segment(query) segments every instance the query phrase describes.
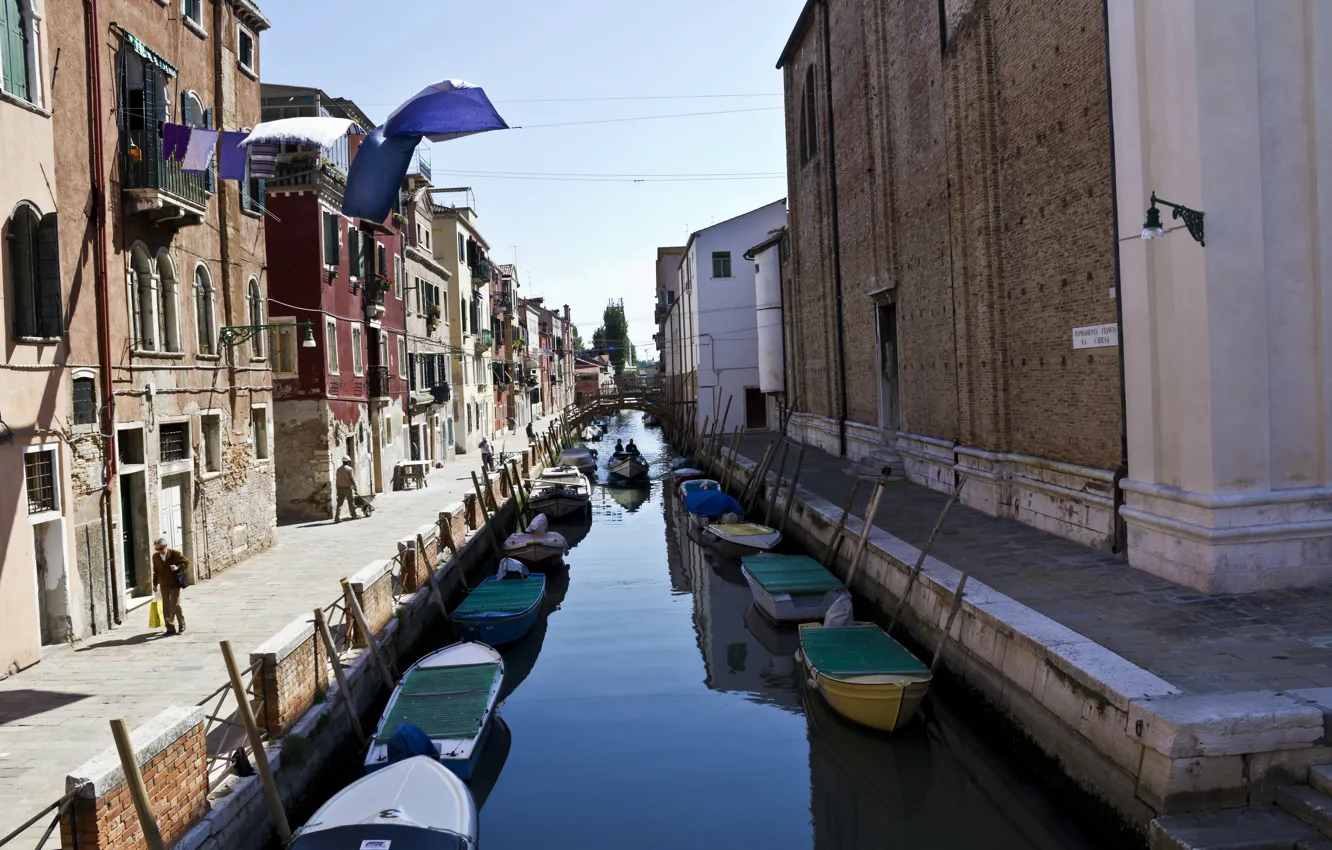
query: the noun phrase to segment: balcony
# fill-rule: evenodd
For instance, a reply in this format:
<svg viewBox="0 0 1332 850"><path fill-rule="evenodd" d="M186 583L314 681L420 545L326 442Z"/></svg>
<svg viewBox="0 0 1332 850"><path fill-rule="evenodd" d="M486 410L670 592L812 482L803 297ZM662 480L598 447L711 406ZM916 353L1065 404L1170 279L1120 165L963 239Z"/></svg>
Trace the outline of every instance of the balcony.
<svg viewBox="0 0 1332 850"><path fill-rule="evenodd" d="M493 268L491 263L488 259L482 258L477 260L476 264L471 267L473 285L476 286L487 284L491 281Z"/></svg>
<svg viewBox="0 0 1332 850"><path fill-rule="evenodd" d="M207 174L182 174L180 162L164 159L161 144L154 128L130 128L123 131L122 148L124 206L127 215L142 216L152 224L176 228L201 224L205 217L210 194Z"/></svg>
<svg viewBox="0 0 1332 850"><path fill-rule="evenodd" d="M493 344L493 335L491 331L485 330L477 334L475 340L476 349L479 351L489 350Z"/></svg>
<svg viewBox="0 0 1332 850"><path fill-rule="evenodd" d="M369 394L372 398L386 398L391 396L391 380L389 367L380 365L378 366L368 366L367 371Z"/></svg>
<svg viewBox="0 0 1332 850"><path fill-rule="evenodd" d="M311 154L287 154L279 156L275 169L275 176L266 180L266 189L282 188L287 189L310 189L322 191L336 198L341 198L346 186L346 174L331 161Z"/></svg>

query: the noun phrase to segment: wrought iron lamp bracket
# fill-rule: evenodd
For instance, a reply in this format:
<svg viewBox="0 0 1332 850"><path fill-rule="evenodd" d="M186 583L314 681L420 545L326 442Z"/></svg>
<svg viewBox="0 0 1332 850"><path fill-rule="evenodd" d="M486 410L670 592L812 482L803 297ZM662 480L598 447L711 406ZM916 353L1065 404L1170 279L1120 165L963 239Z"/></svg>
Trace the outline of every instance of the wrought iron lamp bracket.
<svg viewBox="0 0 1332 850"><path fill-rule="evenodd" d="M1204 212L1160 199L1154 193L1150 196L1152 206L1159 204L1171 208L1173 219L1182 219L1189 233L1201 246L1205 247L1204 230Z"/></svg>
<svg viewBox="0 0 1332 850"><path fill-rule="evenodd" d="M219 336L220 345L227 348L233 348L251 340L260 333L281 328L305 328L309 333L313 334L313 323L309 322L296 323L287 322L260 325L226 326L220 329Z"/></svg>

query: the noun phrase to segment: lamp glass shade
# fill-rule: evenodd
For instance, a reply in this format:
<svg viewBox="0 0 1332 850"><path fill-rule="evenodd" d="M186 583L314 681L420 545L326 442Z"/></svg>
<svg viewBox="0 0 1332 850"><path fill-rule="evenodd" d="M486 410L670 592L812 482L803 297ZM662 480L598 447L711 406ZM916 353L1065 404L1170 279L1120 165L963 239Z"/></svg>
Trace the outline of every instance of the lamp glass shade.
<svg viewBox="0 0 1332 850"><path fill-rule="evenodd" d="M308 326L305 330L304 338L302 343L302 347L307 348L316 348L316 342L312 330Z"/></svg>
<svg viewBox="0 0 1332 850"><path fill-rule="evenodd" d="M1157 207L1153 204L1147 211L1142 237L1144 240L1158 238L1164 235L1164 232Z"/></svg>

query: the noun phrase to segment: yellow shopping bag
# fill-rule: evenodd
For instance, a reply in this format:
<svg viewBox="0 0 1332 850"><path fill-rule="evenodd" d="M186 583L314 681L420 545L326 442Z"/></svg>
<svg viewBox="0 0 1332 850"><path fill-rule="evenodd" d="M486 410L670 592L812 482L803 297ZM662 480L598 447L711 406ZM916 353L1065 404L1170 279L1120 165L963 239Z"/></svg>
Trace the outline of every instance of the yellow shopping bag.
<svg viewBox="0 0 1332 850"><path fill-rule="evenodd" d="M162 600L154 598L150 604L149 617L149 628L155 629L163 626Z"/></svg>

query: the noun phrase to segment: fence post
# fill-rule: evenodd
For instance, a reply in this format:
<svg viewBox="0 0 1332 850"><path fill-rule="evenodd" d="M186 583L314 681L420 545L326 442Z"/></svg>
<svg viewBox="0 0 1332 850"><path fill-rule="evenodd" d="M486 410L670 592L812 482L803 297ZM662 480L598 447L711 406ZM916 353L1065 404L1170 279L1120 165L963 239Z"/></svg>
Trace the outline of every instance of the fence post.
<svg viewBox="0 0 1332 850"><path fill-rule="evenodd" d="M322 608L315 608L314 613L316 628L320 634L330 659L342 699L350 717L354 730L363 745L366 740L353 699L349 683L343 670L336 646L326 622Z"/></svg>
<svg viewBox="0 0 1332 850"><path fill-rule="evenodd" d="M149 850L165 850L165 846L157 821L156 815L150 803L145 783L133 749L129 733L122 718L110 720L111 730L130 791L134 807L144 835L144 840ZM244 701L247 708L249 701Z"/></svg>
<svg viewBox="0 0 1332 850"><path fill-rule="evenodd" d="M395 679L386 661L381 654L377 638L370 628L360 605L348 580L344 578L340 580L344 593L345 604L352 615L358 627L364 635L366 643L390 691L394 689L396 685Z"/></svg>
<svg viewBox="0 0 1332 850"><path fill-rule="evenodd" d="M274 819L276 831L283 845L290 843L292 834L272 772L271 768L240 672L229 641L224 640L220 643L241 716L255 760L270 812Z"/></svg>
<svg viewBox="0 0 1332 850"><path fill-rule="evenodd" d="M489 531L497 555L502 556L503 548L497 532L494 526L491 522L491 517L486 505L480 484L475 472L470 473L479 502L483 517L484 524Z"/></svg>

